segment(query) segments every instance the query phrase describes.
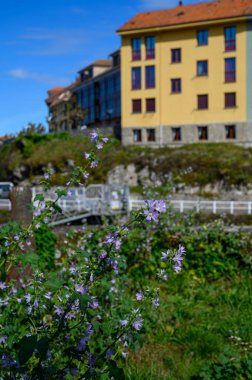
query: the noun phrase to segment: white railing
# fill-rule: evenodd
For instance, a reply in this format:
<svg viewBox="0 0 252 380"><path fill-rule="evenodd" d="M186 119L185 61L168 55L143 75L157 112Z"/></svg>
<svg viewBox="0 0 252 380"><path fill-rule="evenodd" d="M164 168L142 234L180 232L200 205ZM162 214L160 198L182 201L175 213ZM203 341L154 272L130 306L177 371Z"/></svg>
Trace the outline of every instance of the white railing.
<svg viewBox="0 0 252 380"><path fill-rule="evenodd" d="M243 214L252 215L252 202L228 201L206 201L200 200L202 201L190 200L171 200L166 204L170 204L176 211L184 212L194 210L198 212L203 211L215 214L218 213ZM145 200L137 200L129 199L129 210L136 210L145 207Z"/></svg>
<svg viewBox="0 0 252 380"><path fill-rule="evenodd" d="M0 210L6 210L10 211L11 209L11 201L8 199L0 199Z"/></svg>

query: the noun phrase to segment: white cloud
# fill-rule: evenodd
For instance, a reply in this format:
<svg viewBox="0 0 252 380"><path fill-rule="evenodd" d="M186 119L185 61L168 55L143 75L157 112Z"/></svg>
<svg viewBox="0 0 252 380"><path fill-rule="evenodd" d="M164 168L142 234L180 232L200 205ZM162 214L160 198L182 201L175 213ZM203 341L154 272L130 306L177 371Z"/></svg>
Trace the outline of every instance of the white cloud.
<svg viewBox="0 0 252 380"><path fill-rule="evenodd" d="M79 52L84 46L87 40L87 31L83 28L66 28L58 29L36 28L30 28L27 32L20 36L21 41L29 43L29 48L30 54L42 56L63 55L75 52ZM89 36L90 39L90 33Z"/></svg>
<svg viewBox="0 0 252 380"><path fill-rule="evenodd" d="M9 70L8 75L16 79L23 80L34 80L40 82L46 83L52 85L58 85L65 84L69 82L69 78L59 77L54 77L46 74L38 73L33 72L22 68L14 68L16 69Z"/></svg>

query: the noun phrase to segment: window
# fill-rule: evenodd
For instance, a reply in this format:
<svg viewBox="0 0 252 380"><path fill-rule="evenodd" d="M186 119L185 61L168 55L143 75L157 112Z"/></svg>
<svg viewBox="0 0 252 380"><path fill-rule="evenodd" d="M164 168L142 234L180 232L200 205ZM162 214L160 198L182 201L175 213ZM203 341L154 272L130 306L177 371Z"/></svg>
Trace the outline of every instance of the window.
<svg viewBox="0 0 252 380"><path fill-rule="evenodd" d="M198 46L208 45L208 30L199 30L201 31L197 31L197 40Z"/></svg>
<svg viewBox="0 0 252 380"><path fill-rule="evenodd" d="M234 58L226 58L225 61L225 82L235 82L236 80L236 59Z"/></svg>
<svg viewBox="0 0 252 380"><path fill-rule="evenodd" d="M236 93L225 93L225 108L232 108L236 107Z"/></svg>
<svg viewBox="0 0 252 380"><path fill-rule="evenodd" d="M154 112L156 111L155 102L155 98L149 98L147 99L146 100L146 112Z"/></svg>
<svg viewBox="0 0 252 380"><path fill-rule="evenodd" d="M179 78L175 79L171 79L171 93L180 93L181 91L181 79Z"/></svg>
<svg viewBox="0 0 252 380"><path fill-rule="evenodd" d="M235 139L236 137L236 126L234 125L226 125L225 128L226 135L226 139Z"/></svg>
<svg viewBox="0 0 252 380"><path fill-rule="evenodd" d="M147 129L147 141L150 142L154 142L156 141L155 130L156 129Z"/></svg>
<svg viewBox="0 0 252 380"><path fill-rule="evenodd" d="M180 63L181 61L181 49L179 48L175 49L171 49L171 63Z"/></svg>
<svg viewBox="0 0 252 380"><path fill-rule="evenodd" d="M132 46L132 59L133 61L140 60L141 60L141 38L134 38L131 40Z"/></svg>
<svg viewBox="0 0 252 380"><path fill-rule="evenodd" d="M204 126L200 127L198 127L198 136L199 140L208 140L208 127Z"/></svg>
<svg viewBox="0 0 252 380"><path fill-rule="evenodd" d="M230 27L226 27L224 28L225 44L225 51L232 51L236 50L236 27L234 26Z"/></svg>
<svg viewBox="0 0 252 380"><path fill-rule="evenodd" d="M146 78L145 78L146 80L145 85L146 89L153 88L155 88L155 66L146 66L145 70Z"/></svg>
<svg viewBox="0 0 252 380"><path fill-rule="evenodd" d="M142 133L141 129L134 129L133 132L133 138L134 142L141 142L142 140L142 135L141 131Z"/></svg>
<svg viewBox="0 0 252 380"><path fill-rule="evenodd" d="M207 60L203 60L201 61L197 61L197 76L207 76L208 74L208 62Z"/></svg>
<svg viewBox="0 0 252 380"><path fill-rule="evenodd" d="M141 99L135 99L133 100L132 101L132 113L141 113L142 111L142 104Z"/></svg>
<svg viewBox="0 0 252 380"><path fill-rule="evenodd" d="M132 89L141 89L141 68L139 67L136 67L132 68Z"/></svg>
<svg viewBox="0 0 252 380"><path fill-rule="evenodd" d="M145 38L146 54L146 59L154 59L155 57L155 37L153 36L149 37L147 37Z"/></svg>
<svg viewBox="0 0 252 380"><path fill-rule="evenodd" d="M197 98L197 105L198 110L201 110L208 109L208 95L206 94L202 95L198 95Z"/></svg>
<svg viewBox="0 0 252 380"><path fill-rule="evenodd" d="M172 128L172 140L175 141L181 141L182 137L181 139L181 128L179 127L175 127L177 128Z"/></svg>

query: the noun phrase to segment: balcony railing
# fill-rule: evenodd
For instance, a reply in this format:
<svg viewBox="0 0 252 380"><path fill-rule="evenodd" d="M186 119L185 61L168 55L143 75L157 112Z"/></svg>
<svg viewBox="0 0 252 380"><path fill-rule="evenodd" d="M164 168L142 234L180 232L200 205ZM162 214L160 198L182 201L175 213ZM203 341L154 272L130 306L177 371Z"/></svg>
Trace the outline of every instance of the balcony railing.
<svg viewBox="0 0 252 380"><path fill-rule="evenodd" d="M154 59L155 57L155 48L146 48L146 59Z"/></svg>
<svg viewBox="0 0 252 380"><path fill-rule="evenodd" d="M234 70L229 70L231 71L225 71L225 82L235 82L236 80L236 74Z"/></svg>
<svg viewBox="0 0 252 380"><path fill-rule="evenodd" d="M225 41L225 51L235 51L236 49L236 40L234 39L228 39L226 40Z"/></svg>
<svg viewBox="0 0 252 380"><path fill-rule="evenodd" d="M141 60L141 50L139 49L135 49L133 50L132 51L132 60L134 61Z"/></svg>

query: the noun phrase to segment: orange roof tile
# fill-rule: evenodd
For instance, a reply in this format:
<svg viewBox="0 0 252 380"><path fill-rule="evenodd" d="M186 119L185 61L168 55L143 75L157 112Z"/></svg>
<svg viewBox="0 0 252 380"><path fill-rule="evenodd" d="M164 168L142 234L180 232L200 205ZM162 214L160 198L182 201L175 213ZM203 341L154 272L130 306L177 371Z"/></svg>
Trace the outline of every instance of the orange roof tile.
<svg viewBox="0 0 252 380"><path fill-rule="evenodd" d="M127 22L117 30L118 33L127 31L140 30L138 29L172 26L188 23L198 22L212 20L216 20L226 18L230 18L242 16L252 16L252 0L219 0L217 1L200 3L186 6L182 5L178 5L177 7L163 10L140 13L138 14Z"/></svg>

